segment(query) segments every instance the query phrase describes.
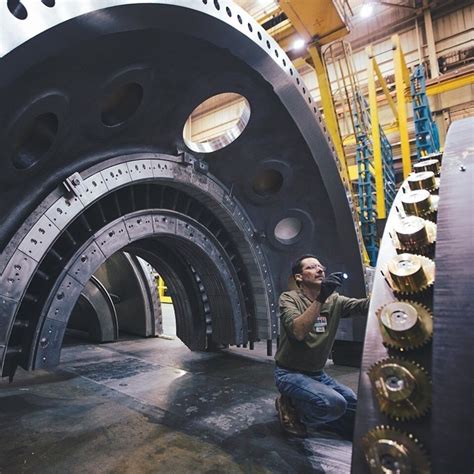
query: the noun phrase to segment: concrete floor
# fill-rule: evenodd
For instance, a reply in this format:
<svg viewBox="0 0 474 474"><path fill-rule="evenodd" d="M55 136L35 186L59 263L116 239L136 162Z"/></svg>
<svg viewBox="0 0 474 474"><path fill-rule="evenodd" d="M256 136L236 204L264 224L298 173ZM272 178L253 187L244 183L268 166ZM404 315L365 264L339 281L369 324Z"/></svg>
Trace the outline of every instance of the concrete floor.
<svg viewBox="0 0 474 474"><path fill-rule="evenodd" d="M127 338L118 342L97 346L76 340L63 348L60 368L29 373L19 370L12 385L6 380L0 381L0 473L146 473L151 472L188 473L248 473L321 472L342 474L350 471L351 443L326 435L317 435L304 440L287 438L280 429L274 405L276 391L273 381L273 360L266 356L266 344L260 343L254 351L234 349L213 353L192 353L175 337L146 339ZM328 364L327 372L353 388L357 385L358 373L356 369ZM174 329L165 321L165 333Z"/></svg>

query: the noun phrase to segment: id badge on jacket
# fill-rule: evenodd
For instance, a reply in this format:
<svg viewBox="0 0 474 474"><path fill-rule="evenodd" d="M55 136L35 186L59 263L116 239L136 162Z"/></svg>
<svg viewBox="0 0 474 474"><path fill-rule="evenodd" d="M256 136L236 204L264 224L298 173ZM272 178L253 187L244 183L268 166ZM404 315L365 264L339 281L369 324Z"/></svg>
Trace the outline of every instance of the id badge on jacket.
<svg viewBox="0 0 474 474"><path fill-rule="evenodd" d="M314 328L317 333L323 333L326 331L327 323L327 317L325 316L320 316L317 316L316 321L314 325Z"/></svg>

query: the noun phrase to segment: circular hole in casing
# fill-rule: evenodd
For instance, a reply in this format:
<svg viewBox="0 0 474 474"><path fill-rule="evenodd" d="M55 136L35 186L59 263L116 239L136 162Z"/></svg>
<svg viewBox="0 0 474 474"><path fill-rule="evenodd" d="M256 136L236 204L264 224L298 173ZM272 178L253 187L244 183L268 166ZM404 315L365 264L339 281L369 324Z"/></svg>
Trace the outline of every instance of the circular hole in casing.
<svg viewBox="0 0 474 474"><path fill-rule="evenodd" d="M38 115L23 128L18 135L15 145L15 151L12 160L14 166L18 169L27 169L39 162L50 149L58 132L59 122L57 115L53 113L49 112Z"/></svg>
<svg viewBox="0 0 474 474"><path fill-rule="evenodd" d="M284 179L282 174L278 171L274 169L262 169L257 175L254 179L252 184L252 188L255 193L260 196L265 197L275 194L280 190L283 184Z"/></svg>
<svg viewBox="0 0 474 474"><path fill-rule="evenodd" d="M302 221L296 217L287 217L280 220L275 227L274 232L275 237L280 243L285 244L291 244L298 236L301 232L303 227Z"/></svg>
<svg viewBox="0 0 474 474"><path fill-rule="evenodd" d="M143 98L143 89L141 85L135 82L129 82L131 83L122 84L104 96L101 102L101 119L104 125L111 127L117 126L122 124L132 116L138 110Z"/></svg>
<svg viewBox="0 0 474 474"><path fill-rule="evenodd" d="M229 145L239 137L246 127L250 119L251 110L250 105L246 98L239 94L235 93L222 93L211 97L206 100L193 110L186 122L183 131L183 139L188 148L195 152L208 153L219 150ZM208 131L210 121L213 125L212 130L218 130L211 135Z"/></svg>
<svg viewBox="0 0 474 474"><path fill-rule="evenodd" d="M8 0L7 2L7 6L11 14L17 18L17 19L22 20L26 19L28 15L27 11L23 4L18 0Z"/></svg>

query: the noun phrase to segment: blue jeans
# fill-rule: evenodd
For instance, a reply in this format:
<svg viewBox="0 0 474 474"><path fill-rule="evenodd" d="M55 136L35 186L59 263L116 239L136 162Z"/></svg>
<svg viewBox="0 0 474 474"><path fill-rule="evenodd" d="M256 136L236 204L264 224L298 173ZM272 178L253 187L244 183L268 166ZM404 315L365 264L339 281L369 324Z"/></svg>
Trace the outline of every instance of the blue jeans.
<svg viewBox="0 0 474 474"><path fill-rule="evenodd" d="M318 429L329 429L347 438L352 438L354 426L357 398L355 394L350 388L339 383L322 371L314 374L302 373L289 370L276 366L275 371L275 383L280 393L290 398L298 413L302 422L311 427Z"/></svg>

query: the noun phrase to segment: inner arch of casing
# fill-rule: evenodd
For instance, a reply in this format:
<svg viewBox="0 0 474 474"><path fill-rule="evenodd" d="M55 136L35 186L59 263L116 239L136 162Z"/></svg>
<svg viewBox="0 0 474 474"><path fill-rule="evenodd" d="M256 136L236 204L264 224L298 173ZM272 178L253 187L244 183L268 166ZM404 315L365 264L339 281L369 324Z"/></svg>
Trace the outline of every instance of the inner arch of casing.
<svg viewBox="0 0 474 474"><path fill-rule="evenodd" d="M1 257L10 257L4 269L0 283L0 294L6 303L2 308L0 336L4 374L11 373L17 365L27 368L39 365L35 360L41 348L49 352L43 365L53 365L58 362L64 324L84 284L105 259L123 248L143 256L160 269L165 268L165 276L178 295L198 295L203 306L195 312L202 315L201 326L187 323L189 306L178 311L181 337L189 347L204 348L206 334L211 335L213 342L224 344L240 344L271 336L276 330L275 291L260 244L253 239L255 230L236 200L229 195L225 187L209 174L195 171L196 160L191 157L141 154L118 157L76 174L47 197L32 215L31 221L19 230ZM65 306L55 307L49 317L53 326L44 331L53 292L56 300ZM134 242L152 238L156 233L160 236L160 243L142 245ZM170 217L156 216L158 212L170 213ZM89 254L84 250L93 239ZM213 254L213 264L208 263ZM179 281L187 283L182 288Z"/></svg>
<svg viewBox="0 0 474 474"><path fill-rule="evenodd" d="M125 216L97 232L70 260L56 281L45 303L38 326L42 328L31 355L31 367L36 369L58 365L62 341L70 314L83 287L82 281L87 281L98 267L103 264L110 254L122 250L141 257L160 269L174 298L178 337L193 350L204 350L207 345L207 335L220 344L241 344L247 342L246 323L242 310L242 295L238 284L239 280L218 241L198 223L176 213L143 211ZM124 227L140 226L144 223L152 225L142 227L140 233L134 234L133 240L117 236Z"/></svg>

